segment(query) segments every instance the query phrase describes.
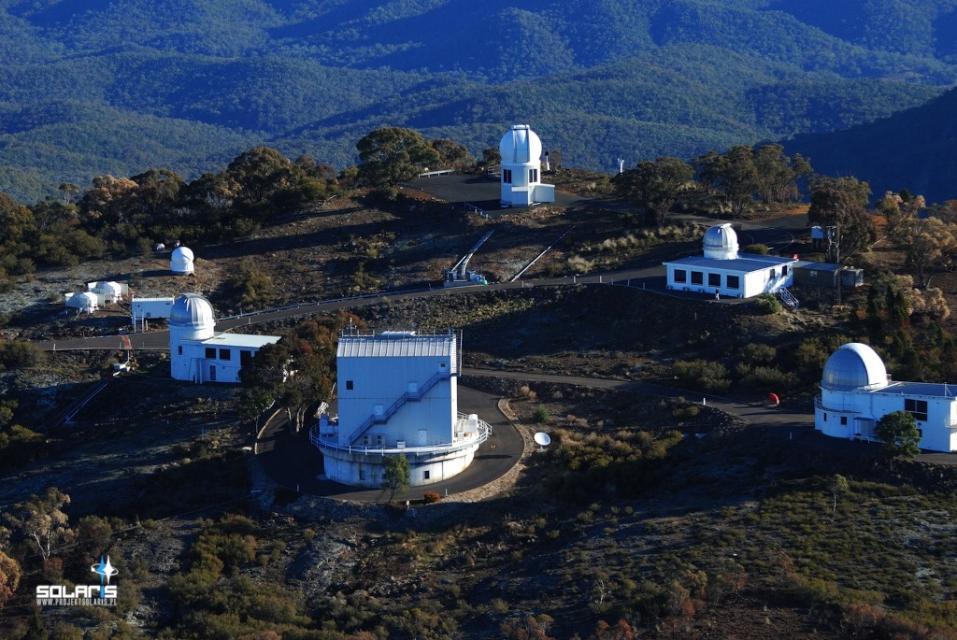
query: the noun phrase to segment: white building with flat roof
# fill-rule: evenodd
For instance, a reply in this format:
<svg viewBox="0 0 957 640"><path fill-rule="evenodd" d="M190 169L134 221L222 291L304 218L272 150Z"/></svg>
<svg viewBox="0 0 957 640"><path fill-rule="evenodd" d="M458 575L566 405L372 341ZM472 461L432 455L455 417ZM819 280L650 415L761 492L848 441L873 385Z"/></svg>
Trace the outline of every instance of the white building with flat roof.
<svg viewBox="0 0 957 640"><path fill-rule="evenodd" d="M337 348L337 386L338 420L329 420L324 415L309 436L323 454L324 472L328 479L348 485L375 487L382 486L383 461L389 456L407 456L411 469L410 484L415 486L430 484L451 478L470 466L477 448L489 437L490 427L475 415L467 416L457 413L457 378L459 374L458 340L454 334L420 335L413 332L385 332L372 335L342 335Z"/></svg>
<svg viewBox="0 0 957 640"><path fill-rule="evenodd" d="M148 327L149 320L157 320L168 321L174 304L175 298L171 297L161 297L139 298L134 297L131 301L131 318L134 330L145 331Z"/></svg>
<svg viewBox="0 0 957 640"><path fill-rule="evenodd" d="M825 435L840 438L876 441L875 430L878 421L887 414L904 410L913 415L921 432L920 448L927 450L942 452L957 451L957 388L947 384L892 381L879 355L868 344L848 343L836 350L825 364L821 384L821 394L815 398L815 428Z"/></svg>
<svg viewBox="0 0 957 640"><path fill-rule="evenodd" d="M513 125L500 142L501 168L501 206L526 207L536 203L549 203L555 201L555 186L541 182L541 167L542 145L540 138L528 125Z"/></svg>
<svg viewBox="0 0 957 640"><path fill-rule="evenodd" d="M169 320L171 375L174 379L202 384L208 382L239 383L241 368L249 364L262 347L279 342L280 336L250 335L215 332L215 319L211 304L200 294L188 293L177 296L170 312Z"/></svg>
<svg viewBox="0 0 957 640"><path fill-rule="evenodd" d="M703 255L686 257L664 263L668 289L739 298L749 298L768 293L772 294L792 286L794 277L793 269L797 259L766 255L740 253L737 236L730 223L726 223L709 228L703 239Z"/></svg>

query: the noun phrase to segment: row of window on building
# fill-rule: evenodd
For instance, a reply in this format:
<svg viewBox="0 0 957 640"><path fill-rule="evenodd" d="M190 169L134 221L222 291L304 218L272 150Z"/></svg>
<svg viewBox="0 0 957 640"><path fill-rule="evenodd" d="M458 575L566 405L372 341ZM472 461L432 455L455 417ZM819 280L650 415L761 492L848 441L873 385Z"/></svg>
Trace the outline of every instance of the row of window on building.
<svg viewBox="0 0 957 640"><path fill-rule="evenodd" d="M539 182L539 169L528 169L528 181L530 184ZM512 169L503 169L502 174L502 180L504 184L512 184Z"/></svg>
<svg viewBox="0 0 957 640"><path fill-rule="evenodd" d="M232 361L232 350L227 348L221 348L217 349L213 347L205 347L205 358L208 360L217 360L228 362ZM240 362L241 366L245 366L251 362L252 358L252 351L248 350L240 350Z"/></svg>
<svg viewBox="0 0 957 640"><path fill-rule="evenodd" d="M705 281L705 275L707 275L707 286L714 287L722 287L722 274L718 273L707 273L699 271L690 271L690 284L697 285L703 285ZM725 283L724 289L736 290L740 289L740 276L727 274L724 278ZM674 283L689 283L688 276L689 272L683 269L676 269L674 272Z"/></svg>
<svg viewBox="0 0 957 640"><path fill-rule="evenodd" d="M928 419L928 401L912 399L905 399L904 406L904 411L911 414L917 422L926 422ZM840 425L845 427L848 423L848 416L840 416ZM828 413L823 413L823 421L828 422Z"/></svg>

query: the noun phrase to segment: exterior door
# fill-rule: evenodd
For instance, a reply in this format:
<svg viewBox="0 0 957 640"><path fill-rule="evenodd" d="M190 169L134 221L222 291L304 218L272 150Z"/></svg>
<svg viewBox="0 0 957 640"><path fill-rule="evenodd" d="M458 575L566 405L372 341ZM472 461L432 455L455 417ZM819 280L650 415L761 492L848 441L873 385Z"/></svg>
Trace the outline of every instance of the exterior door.
<svg viewBox="0 0 957 640"><path fill-rule="evenodd" d="M216 369L215 365L210 365L209 368L209 380L215 382L216 380Z"/></svg>

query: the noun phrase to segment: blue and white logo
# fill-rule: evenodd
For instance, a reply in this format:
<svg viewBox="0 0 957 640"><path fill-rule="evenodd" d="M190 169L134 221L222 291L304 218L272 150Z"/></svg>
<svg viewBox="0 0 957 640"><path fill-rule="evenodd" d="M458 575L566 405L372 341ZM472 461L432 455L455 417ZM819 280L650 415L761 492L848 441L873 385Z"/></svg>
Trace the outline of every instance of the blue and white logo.
<svg viewBox="0 0 957 640"><path fill-rule="evenodd" d="M109 556L107 555L105 560L102 555L99 563L91 566L91 572L92 572L100 576L100 591L102 595L105 591L105 585L109 585L112 577L118 574L118 570L111 564Z"/></svg>

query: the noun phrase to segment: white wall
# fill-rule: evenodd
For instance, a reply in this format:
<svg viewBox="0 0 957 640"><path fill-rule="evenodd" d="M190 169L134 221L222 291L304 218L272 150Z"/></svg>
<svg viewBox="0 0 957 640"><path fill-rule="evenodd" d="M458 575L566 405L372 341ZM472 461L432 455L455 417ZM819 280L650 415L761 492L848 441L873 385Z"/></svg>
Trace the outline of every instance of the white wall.
<svg viewBox="0 0 957 640"><path fill-rule="evenodd" d="M382 486L384 456L378 455L363 455L326 449L322 449L324 473L329 480L347 485L377 488ZM450 479L465 470L473 461L478 445L448 454L423 456L407 455L410 464L410 486L424 486ZM407 454L387 454L391 455L405 455Z"/></svg>
<svg viewBox="0 0 957 640"><path fill-rule="evenodd" d="M782 287L793 286L793 267L788 264L788 274L782 278L782 266L780 265L757 271L745 273L716 268L707 268L700 266L673 264L666 264L667 287L672 290L696 292L714 295L717 291L722 297L745 298L753 297L766 293L775 292ZM739 276L739 288L735 289L728 287L728 276ZM702 284L692 284L691 279L692 271L702 272ZM686 274L686 281L682 283L675 280L675 270L684 270ZM709 274L717 274L720 278L720 286L709 285ZM779 276L772 279L771 274L773 269Z"/></svg>
<svg viewBox="0 0 957 640"><path fill-rule="evenodd" d="M352 433L374 413L384 412L405 393L421 387L436 373L448 373L455 370L456 362L449 356L403 357L342 357L337 359L337 388L339 419L339 445L349 446ZM420 442L420 430L425 430L425 444L452 443L454 425L457 418L457 393L456 378L452 377L439 382L419 401L410 400L384 424L375 424L367 431L369 446L395 447L397 441L405 441L408 446L418 446ZM350 380L353 388L348 389Z"/></svg>
<svg viewBox="0 0 957 640"><path fill-rule="evenodd" d="M207 346L201 342L189 341L183 341L171 346L171 375L173 379L203 384L208 382L225 383L239 383L242 365L241 350L250 352L250 358L254 358L259 349L248 347L233 347ZM229 361L220 359L220 350L230 350L230 357ZM206 348L215 349L216 358L206 358Z"/></svg>
<svg viewBox="0 0 957 640"><path fill-rule="evenodd" d="M830 437L875 439L871 430L882 417L890 413L904 410L904 402L907 398L928 401L928 420L917 422L922 432L920 448L932 451L950 452L957 450L957 438L949 427L957 416L955 399L931 396L904 395L887 392L841 391L822 389L821 406L815 407L815 428ZM841 424L841 418L846 418L846 425Z"/></svg>

